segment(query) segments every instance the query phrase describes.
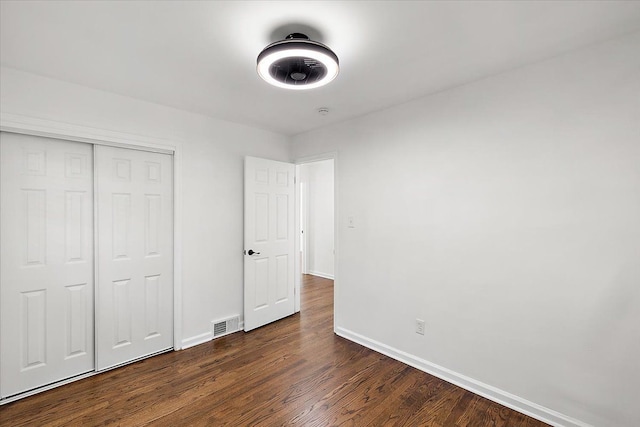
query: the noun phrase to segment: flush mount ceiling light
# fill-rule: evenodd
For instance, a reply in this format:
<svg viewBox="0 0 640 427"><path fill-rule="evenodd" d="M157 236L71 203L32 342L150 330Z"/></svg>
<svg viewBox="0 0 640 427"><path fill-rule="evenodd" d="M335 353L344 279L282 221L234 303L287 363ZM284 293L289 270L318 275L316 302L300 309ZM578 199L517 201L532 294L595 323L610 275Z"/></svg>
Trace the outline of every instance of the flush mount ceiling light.
<svg viewBox="0 0 640 427"><path fill-rule="evenodd" d="M294 33L287 36L284 40L275 42L269 45L257 56L257 71L261 78L272 85L283 88L297 90L303 90L316 88L325 85L333 80L339 72L339 63L337 55L324 44L310 40L308 36L300 33Z"/></svg>

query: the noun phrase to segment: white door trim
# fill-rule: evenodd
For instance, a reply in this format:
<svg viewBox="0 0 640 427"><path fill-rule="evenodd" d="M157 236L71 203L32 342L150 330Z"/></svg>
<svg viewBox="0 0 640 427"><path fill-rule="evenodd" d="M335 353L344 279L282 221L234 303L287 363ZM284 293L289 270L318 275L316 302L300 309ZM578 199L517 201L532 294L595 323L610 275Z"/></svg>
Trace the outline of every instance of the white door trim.
<svg viewBox="0 0 640 427"><path fill-rule="evenodd" d="M173 255L174 269L174 350L180 350L182 346L182 280L182 262L180 254L182 253L182 187L182 158L181 147L174 141L100 129L29 116L10 113L2 111L0 115L0 131L40 136L87 143L94 145L103 145L169 154L173 155L174 227L174 251Z"/></svg>
<svg viewBox="0 0 640 427"><path fill-rule="evenodd" d="M337 301L339 277L338 259L337 255L339 252L339 244L338 225L339 221L338 184L338 153L336 151L301 157L294 160L296 166L303 164L326 160L333 160L334 166L334 258L334 332L337 322L337 317L338 313L337 306ZM300 312L300 295L301 277L300 260L296 258L294 283L295 291L295 312ZM299 175L296 180L295 205L295 229L298 233L300 229L300 193L299 189L300 183ZM300 239L296 237L295 242L294 252L298 257L300 253Z"/></svg>
<svg viewBox="0 0 640 427"><path fill-rule="evenodd" d="M300 208L300 226L297 231L301 246L300 250L301 258L301 274L308 274L308 242L307 235L303 232L308 229L308 187L305 182L302 181L300 170L301 170L300 165L296 165L296 178L301 181L296 183L296 197L300 202L300 206L296 206L296 208Z"/></svg>

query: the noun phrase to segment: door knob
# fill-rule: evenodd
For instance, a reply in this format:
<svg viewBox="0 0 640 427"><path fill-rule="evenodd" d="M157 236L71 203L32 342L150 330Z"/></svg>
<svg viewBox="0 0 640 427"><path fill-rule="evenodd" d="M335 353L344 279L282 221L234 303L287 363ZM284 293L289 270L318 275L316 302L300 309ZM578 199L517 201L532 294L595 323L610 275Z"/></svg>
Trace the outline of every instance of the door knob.
<svg viewBox="0 0 640 427"><path fill-rule="evenodd" d="M251 249L248 252L249 255L260 254L260 252L256 252Z"/></svg>

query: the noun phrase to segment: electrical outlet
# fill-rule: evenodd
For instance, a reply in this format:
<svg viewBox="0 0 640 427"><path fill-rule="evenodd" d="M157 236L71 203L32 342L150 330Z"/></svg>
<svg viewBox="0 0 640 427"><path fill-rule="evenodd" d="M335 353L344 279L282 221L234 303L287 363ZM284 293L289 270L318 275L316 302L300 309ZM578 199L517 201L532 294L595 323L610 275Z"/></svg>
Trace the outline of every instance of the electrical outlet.
<svg viewBox="0 0 640 427"><path fill-rule="evenodd" d="M416 319L415 330L415 331L417 334L424 335L425 333L425 321L420 319Z"/></svg>
<svg viewBox="0 0 640 427"><path fill-rule="evenodd" d="M355 220L353 216L349 216L347 219L347 224L348 228L355 228Z"/></svg>

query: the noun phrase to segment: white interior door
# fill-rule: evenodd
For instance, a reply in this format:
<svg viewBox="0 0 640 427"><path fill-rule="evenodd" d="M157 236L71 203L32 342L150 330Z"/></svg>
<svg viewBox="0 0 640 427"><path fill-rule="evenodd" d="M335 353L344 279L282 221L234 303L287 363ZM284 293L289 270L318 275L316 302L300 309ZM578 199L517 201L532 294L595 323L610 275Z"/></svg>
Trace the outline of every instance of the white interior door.
<svg viewBox="0 0 640 427"><path fill-rule="evenodd" d="M1 396L6 397L94 370L93 193L92 145L10 133L0 133L0 225L0 274Z"/></svg>
<svg viewBox="0 0 640 427"><path fill-rule="evenodd" d="M244 240L245 246L244 269L244 330L248 331L290 315L294 313L294 259L294 165L276 161L250 157L245 158L245 173Z"/></svg>
<svg viewBox="0 0 640 427"><path fill-rule="evenodd" d="M172 159L170 155L102 146L95 146L98 232L96 319L97 323L97 368L101 370L134 360L173 347L173 213L172 190Z"/></svg>

